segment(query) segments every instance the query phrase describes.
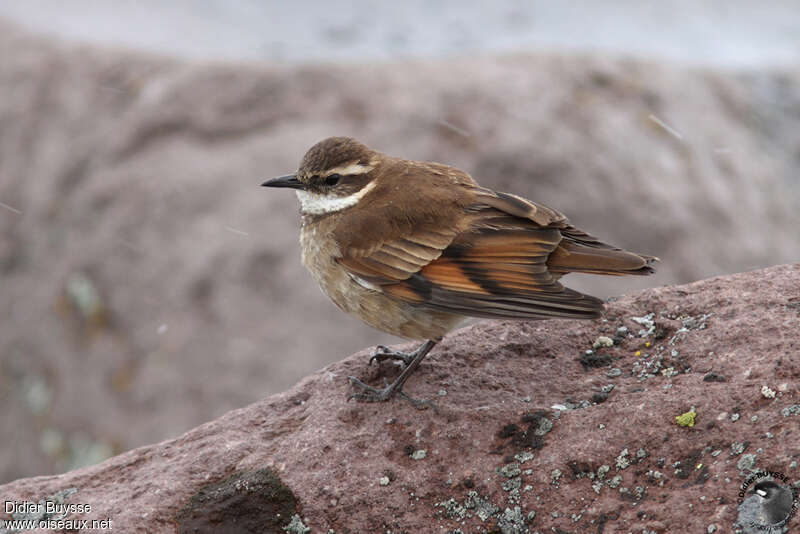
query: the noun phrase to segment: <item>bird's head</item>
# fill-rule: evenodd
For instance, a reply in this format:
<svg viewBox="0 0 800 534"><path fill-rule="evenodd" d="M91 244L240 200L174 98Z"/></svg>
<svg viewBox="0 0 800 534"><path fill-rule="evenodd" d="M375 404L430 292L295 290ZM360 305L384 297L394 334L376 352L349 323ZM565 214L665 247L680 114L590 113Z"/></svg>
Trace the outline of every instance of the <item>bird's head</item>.
<svg viewBox="0 0 800 534"><path fill-rule="evenodd" d="M783 491L784 491L784 488L773 481L767 480L768 481L763 481L756 484L751 491L751 493L757 495L765 500L769 500Z"/></svg>
<svg viewBox="0 0 800 534"><path fill-rule="evenodd" d="M354 206L377 185L377 172L384 156L352 138L344 137L330 137L312 146L301 160L298 170L292 174L265 181L261 186L272 187L285 187L295 189L301 204L301 212L310 215L324 215L342 210Z"/></svg>

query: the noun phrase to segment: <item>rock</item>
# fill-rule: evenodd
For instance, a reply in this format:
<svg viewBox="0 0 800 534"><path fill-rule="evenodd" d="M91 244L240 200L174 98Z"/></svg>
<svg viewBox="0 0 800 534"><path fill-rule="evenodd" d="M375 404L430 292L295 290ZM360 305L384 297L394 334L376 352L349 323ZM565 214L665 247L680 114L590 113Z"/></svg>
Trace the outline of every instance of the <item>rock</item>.
<svg viewBox="0 0 800 534"><path fill-rule="evenodd" d="M718 72L653 61L543 53L365 65L286 65L191 62L40 38L0 21L0 298L4 313L0 322L0 429L14 428L13 446L0 447L0 481L61 472L140 445L160 441L290 386L302 377L363 347L392 340L339 312L321 293L299 262L297 202L290 194L257 187L265 178L291 171L309 145L330 134L349 134L391 154L454 164L472 173L484 185L524 195L564 211L579 225L614 244L663 257L657 276L636 278L570 277L568 285L602 296L793 261L800 257L797 196L800 77L797 72ZM602 333L623 348L635 343L611 329ZM588 363L602 365L614 348L600 347ZM653 374L657 362L646 359L635 376ZM630 321L624 325L633 336L648 328ZM675 138L661 123L682 133Z"/></svg>
<svg viewBox="0 0 800 534"><path fill-rule="evenodd" d="M376 404L346 402L348 374L376 383L398 372L394 365L369 366L367 349L312 374L287 391L226 414L174 439L135 449L96 465L56 476L21 479L0 487L4 500L37 502L55 494L64 503L91 505L91 513L71 514L68 519L111 519L114 530L125 532L350 532L543 532L555 529L571 532L619 531L700 532L712 521L727 532L737 519L737 495L753 463L736 453L758 449L758 464L796 479L796 422L781 411L797 404L797 392L780 384L796 382L800 372L800 313L790 302L800 282L800 263L705 280L687 285L644 290L608 304L604 319L594 321L484 322L451 333L432 353L405 387L410 396L435 399L439 410L418 410L402 399ZM606 402L557 411L547 407L561 403L579 406L607 381L605 368L583 367L577 356L598 337L651 312L656 325L668 333L662 338L626 338L618 345L602 348L626 371L656 357L680 372L674 376L626 372L616 378ZM694 406L697 416L694 427L679 427L673 418ZM776 398L764 399L759 389L764 379L776 384ZM756 423L732 423L727 415L735 409ZM727 382L704 381L711 368L727 377ZM652 345L641 357L633 355L649 341ZM435 395L444 386L448 396Z"/></svg>

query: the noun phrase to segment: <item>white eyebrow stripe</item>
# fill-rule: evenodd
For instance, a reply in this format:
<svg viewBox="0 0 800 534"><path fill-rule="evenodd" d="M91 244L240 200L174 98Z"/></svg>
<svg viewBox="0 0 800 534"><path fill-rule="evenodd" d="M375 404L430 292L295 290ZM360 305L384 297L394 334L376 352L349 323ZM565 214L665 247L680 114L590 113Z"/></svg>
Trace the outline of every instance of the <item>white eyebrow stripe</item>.
<svg viewBox="0 0 800 534"><path fill-rule="evenodd" d="M355 205L368 193L377 185L375 179L356 192L344 197L337 197L330 195L320 195L307 191L297 190L296 194L301 204L301 212L305 214L317 215L321 215L335 212Z"/></svg>
<svg viewBox="0 0 800 534"><path fill-rule="evenodd" d="M369 172L375 168L371 165L365 165L357 162L355 163L351 163L347 165L328 170L319 176L326 177L335 174L339 174L343 176L364 174Z"/></svg>

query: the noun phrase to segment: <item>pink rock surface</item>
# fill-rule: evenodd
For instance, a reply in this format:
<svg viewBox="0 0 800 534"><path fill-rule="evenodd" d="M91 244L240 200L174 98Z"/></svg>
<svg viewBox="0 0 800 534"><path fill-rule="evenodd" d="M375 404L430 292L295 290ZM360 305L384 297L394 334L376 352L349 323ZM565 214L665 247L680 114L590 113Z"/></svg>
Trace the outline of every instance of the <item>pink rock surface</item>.
<svg viewBox="0 0 800 534"><path fill-rule="evenodd" d="M717 532L730 532L736 519L739 486L754 469L770 469L799 481L800 397L800 264L790 264L678 286L647 289L608 303L605 318L593 321L483 322L452 333L435 349L405 387L410 395L435 399L438 409L419 411L401 399L379 404L346 402L348 374L376 382L396 371L391 364L368 367L366 350L306 377L291 389L225 415L169 441L136 449L93 466L61 475L18 480L0 487L2 499L33 502L75 488L63 501L91 504L92 513L68 517L112 520L115 532L286 532L304 532L303 525L316 533L419 532L706 532L711 524ZM694 409L694 426L678 426L675 417ZM615 342L588 353L601 335Z"/></svg>

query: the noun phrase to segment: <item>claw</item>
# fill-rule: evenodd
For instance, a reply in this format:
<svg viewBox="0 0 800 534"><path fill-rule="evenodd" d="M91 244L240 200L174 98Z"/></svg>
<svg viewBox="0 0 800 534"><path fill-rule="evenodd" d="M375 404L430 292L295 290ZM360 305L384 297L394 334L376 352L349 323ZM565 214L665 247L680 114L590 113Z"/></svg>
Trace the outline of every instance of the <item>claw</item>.
<svg viewBox="0 0 800 534"><path fill-rule="evenodd" d="M429 407L437 414L439 414L438 408L434 401L430 399L417 399L405 394L401 389L395 393L403 398L412 404L416 409L423 410Z"/></svg>
<svg viewBox="0 0 800 534"><path fill-rule="evenodd" d="M388 359L402 361L406 366L409 365L414 358L415 354L409 354L393 350L383 345L378 345L372 355L369 361L369 366L376 360L379 364Z"/></svg>
<svg viewBox="0 0 800 534"><path fill-rule="evenodd" d="M411 354L407 354L391 350L383 346L378 346L370 361L375 360L393 359L405 361L406 366L394 382L388 386L384 377L384 388L379 389L368 385L354 377L348 377L349 382L354 391L348 395L347 400L354 399L366 402L376 402L387 401L395 395L399 395L410 402L415 407L419 409L430 407L438 413L436 406L432 401L415 399L402 392L402 388L405 382L419 365L426 355L437 342L433 340L428 340Z"/></svg>
<svg viewBox="0 0 800 534"><path fill-rule="evenodd" d="M386 387L379 389L366 384L357 378L351 376L347 378L354 389L359 390L348 395L348 400L355 399L367 402L379 402L388 400L396 392L391 390L390 386L386 385ZM383 383L386 384L385 378Z"/></svg>
<svg viewBox="0 0 800 534"><path fill-rule="evenodd" d="M376 388L366 384L357 378L350 376L348 379L351 386L360 391L356 391L348 395L347 401L354 399L365 402L381 402L386 401L396 395L400 396L409 402L417 409L422 410L430 407L438 414L438 408L432 400L426 399L416 399L404 393L396 384L389 385L384 378L384 388Z"/></svg>

